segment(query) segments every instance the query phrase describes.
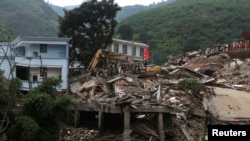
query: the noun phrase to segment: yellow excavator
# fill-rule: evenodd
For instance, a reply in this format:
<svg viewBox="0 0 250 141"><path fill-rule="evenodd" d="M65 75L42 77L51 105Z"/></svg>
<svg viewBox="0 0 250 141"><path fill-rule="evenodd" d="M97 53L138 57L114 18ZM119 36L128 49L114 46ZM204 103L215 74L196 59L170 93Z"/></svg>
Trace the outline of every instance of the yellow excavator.
<svg viewBox="0 0 250 141"><path fill-rule="evenodd" d="M106 63L109 62L115 61L120 63L122 64L126 63L128 64L132 64L130 65L134 64L134 60L133 57L119 53L108 51L102 49L98 49L94 56L89 64L89 65L86 71L88 72L86 73L89 73L95 69L97 65L100 61L102 59L106 59L105 61Z"/></svg>
<svg viewBox="0 0 250 141"><path fill-rule="evenodd" d="M118 63L122 66L124 66L125 64L126 70L131 70L128 72L138 74L143 74L150 73L150 74L159 72L161 71L161 67L156 65L143 65L145 64L141 61L135 61L133 57L123 54L115 52L103 50L104 49L98 49L91 61L86 71L88 72L86 73L90 73L95 69L101 58L106 59L105 62L110 62L115 61L116 63L120 62ZM122 69L124 69L123 67Z"/></svg>

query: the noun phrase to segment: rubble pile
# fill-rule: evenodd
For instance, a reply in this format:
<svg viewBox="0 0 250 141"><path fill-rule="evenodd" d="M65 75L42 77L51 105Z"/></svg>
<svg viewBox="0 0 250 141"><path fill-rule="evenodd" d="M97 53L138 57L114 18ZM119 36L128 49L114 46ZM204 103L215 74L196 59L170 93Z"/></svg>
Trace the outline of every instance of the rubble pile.
<svg viewBox="0 0 250 141"><path fill-rule="evenodd" d="M213 54L205 55L198 56L193 58L188 62L185 64L183 65L186 67L199 72L207 75L212 76L213 74L213 72L220 71L224 66L226 64L230 61L230 57L227 54L221 53L222 54L214 53ZM210 73L211 71L212 73Z"/></svg>
<svg viewBox="0 0 250 141"><path fill-rule="evenodd" d="M250 74L250 63L249 59L243 60L235 59L235 60L230 62L226 67L228 68L220 74L222 74L222 75L219 79L218 83L222 83L226 85L227 87L237 89L246 91L250 92L250 78L249 80ZM240 69L236 70L235 69L238 63Z"/></svg>
<svg viewBox="0 0 250 141"><path fill-rule="evenodd" d="M172 57L164 66L164 74L157 74L156 77L145 77L139 78L131 74L119 74L119 75L106 78L100 77L93 77L90 80L86 81L76 90L75 89L77 101L93 101L101 103L106 103L121 107L128 106L135 109L139 107L144 107L165 106L175 109L176 113L171 113L169 121L164 121L168 126L164 127L164 129L167 140L177 140L198 141L206 135L205 131L206 127L205 121L207 117L207 113L209 104L207 102L215 95L214 86L250 92L250 70L250 64L248 59L242 60L231 58L225 53L215 53L207 55L201 55L200 52L189 52L176 58ZM157 127L152 121L158 121L154 113L142 113L134 116L137 117L131 121L131 135L134 140L159 140L159 135ZM93 138L98 137L91 133L98 133L94 131L90 132L86 129L78 129L77 134L83 136L91 135ZM66 141L74 140L70 134L65 134ZM114 136L108 136L114 140L119 140L117 137L123 138L121 134ZM68 132L73 132L73 129L67 129ZM98 134L100 140L100 137L105 137ZM186 79L188 82L183 83Z"/></svg>
<svg viewBox="0 0 250 141"><path fill-rule="evenodd" d="M93 140L98 137L98 131L84 128L74 128L66 127L68 128L64 127L66 128L62 128L60 132L61 136L63 136L63 141L80 141Z"/></svg>
<svg viewBox="0 0 250 141"><path fill-rule="evenodd" d="M193 70L209 76L213 77L217 79L216 84L221 87L234 88L240 90L249 91L250 89L250 78L249 80L250 72L249 73L250 66L250 62L249 58L244 59L232 58L225 53L217 53L219 52L208 55L207 55L195 57L184 65L182 65Z"/></svg>

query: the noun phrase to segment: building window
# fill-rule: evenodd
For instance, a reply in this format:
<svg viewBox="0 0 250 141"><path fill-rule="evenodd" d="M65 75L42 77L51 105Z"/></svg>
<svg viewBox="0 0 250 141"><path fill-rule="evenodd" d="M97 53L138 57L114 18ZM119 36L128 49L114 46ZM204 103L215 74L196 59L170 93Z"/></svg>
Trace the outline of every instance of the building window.
<svg viewBox="0 0 250 141"><path fill-rule="evenodd" d="M123 54L127 54L127 45L123 45L123 49L122 52Z"/></svg>
<svg viewBox="0 0 250 141"><path fill-rule="evenodd" d="M38 80L38 76L37 75L33 75L33 82L37 82Z"/></svg>
<svg viewBox="0 0 250 141"><path fill-rule="evenodd" d="M114 52L119 52L119 48L118 44L114 44Z"/></svg>
<svg viewBox="0 0 250 141"><path fill-rule="evenodd" d="M27 80L28 82L29 78L29 74L30 70L29 72L29 67L16 66L16 77L22 80Z"/></svg>
<svg viewBox="0 0 250 141"><path fill-rule="evenodd" d="M144 57L144 48L140 48L140 57Z"/></svg>
<svg viewBox="0 0 250 141"><path fill-rule="evenodd" d="M136 47L133 47L133 48L132 52L133 50L132 55L135 56L136 56Z"/></svg>
<svg viewBox="0 0 250 141"><path fill-rule="evenodd" d="M47 53L47 44L40 44L40 53Z"/></svg>
<svg viewBox="0 0 250 141"><path fill-rule="evenodd" d="M33 52L33 57L38 57L38 52Z"/></svg>

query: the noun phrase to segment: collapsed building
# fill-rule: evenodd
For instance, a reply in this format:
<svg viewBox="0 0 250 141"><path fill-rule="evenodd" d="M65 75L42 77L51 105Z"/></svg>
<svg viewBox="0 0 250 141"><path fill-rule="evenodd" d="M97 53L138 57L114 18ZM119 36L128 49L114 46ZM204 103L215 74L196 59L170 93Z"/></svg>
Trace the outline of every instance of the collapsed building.
<svg viewBox="0 0 250 141"><path fill-rule="evenodd" d="M250 90L250 81L249 77L250 61L248 58L240 59L230 57L227 53L221 53L217 52L209 54L202 54L198 51L189 52L179 56L169 58L165 65L161 69L165 72L138 78L137 74L120 74L108 77L96 76L84 81L75 81L71 83L71 90L75 95L75 100L79 102L79 107L80 115L76 122L76 128L68 128L62 129L62 136L65 141L81 140L117 140L132 141L130 140L141 141L148 140L152 141L157 140L161 141L170 140L186 140L188 141L199 140L207 137L207 124L246 124L250 118L250 113L247 109L250 98L249 92Z"/></svg>

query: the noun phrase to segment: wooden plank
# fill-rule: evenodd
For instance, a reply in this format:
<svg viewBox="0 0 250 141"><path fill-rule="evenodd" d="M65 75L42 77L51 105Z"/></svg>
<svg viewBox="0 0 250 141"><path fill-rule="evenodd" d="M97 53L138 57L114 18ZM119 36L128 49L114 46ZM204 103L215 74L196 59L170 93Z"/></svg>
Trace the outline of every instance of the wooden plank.
<svg viewBox="0 0 250 141"><path fill-rule="evenodd" d="M113 104L104 104L93 102L94 103L88 102L81 102L79 105L79 110L82 111L94 111L98 112L101 111L105 113L121 113L125 110L125 111L128 110L130 112L139 112L156 113L167 113L180 112L176 109L168 106L148 106L144 107L140 106L137 106L137 108L127 107L129 108L125 109L122 108L124 107L117 106Z"/></svg>

